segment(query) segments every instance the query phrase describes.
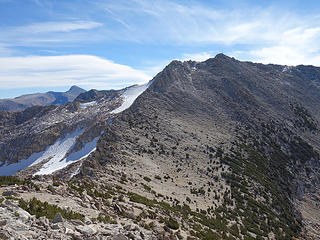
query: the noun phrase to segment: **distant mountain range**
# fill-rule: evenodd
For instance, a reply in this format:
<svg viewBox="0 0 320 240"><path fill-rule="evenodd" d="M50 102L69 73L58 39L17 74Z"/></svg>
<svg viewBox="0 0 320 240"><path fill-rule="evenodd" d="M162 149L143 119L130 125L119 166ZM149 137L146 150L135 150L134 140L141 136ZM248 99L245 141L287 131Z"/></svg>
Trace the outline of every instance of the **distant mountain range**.
<svg viewBox="0 0 320 240"><path fill-rule="evenodd" d="M86 92L85 90L77 86L72 86L68 91L64 92L57 92L51 91L44 93L37 93L24 95L11 99L0 99L0 110L5 111L15 112L24 110L29 107L36 106L60 105L62 105L71 102L80 94Z"/></svg>

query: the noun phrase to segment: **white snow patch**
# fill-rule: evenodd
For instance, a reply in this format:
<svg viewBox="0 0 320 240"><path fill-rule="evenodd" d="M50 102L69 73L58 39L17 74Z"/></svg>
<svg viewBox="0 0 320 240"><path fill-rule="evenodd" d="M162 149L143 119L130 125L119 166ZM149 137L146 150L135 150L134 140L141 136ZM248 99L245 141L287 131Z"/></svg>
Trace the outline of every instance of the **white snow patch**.
<svg viewBox="0 0 320 240"><path fill-rule="evenodd" d="M80 102L80 107L81 109L96 105L97 105L97 101L91 101L93 102L81 103Z"/></svg>
<svg viewBox="0 0 320 240"><path fill-rule="evenodd" d="M126 89L126 91L120 96L123 98L123 102L121 106L113 110L111 113L119 113L125 110L131 106L137 97L141 94L148 88L151 83L152 82L148 82L148 83L141 85L135 85Z"/></svg>
<svg viewBox="0 0 320 240"><path fill-rule="evenodd" d="M293 68L293 66L289 66L285 65L282 71L283 72L291 72L291 71Z"/></svg>
<svg viewBox="0 0 320 240"><path fill-rule="evenodd" d="M77 170L70 175L70 179L76 175L80 173L80 169L82 165L82 164L76 169Z"/></svg>
<svg viewBox="0 0 320 240"><path fill-rule="evenodd" d="M56 156L51 159L43 165L41 169L33 175L41 175L50 174L56 171L64 168L70 164L78 161L84 158L85 158L91 153L96 150L96 144L99 138L100 137L96 137L90 142L86 143L84 147L80 150L76 152L73 152L66 157L65 156L68 151L63 154L65 155L59 154L58 154L57 158ZM71 149L72 149L74 145L70 148Z"/></svg>
<svg viewBox="0 0 320 240"><path fill-rule="evenodd" d="M43 154L33 162L30 166L32 166L41 162L44 160L51 158L50 162L51 161L54 161L58 159L62 159L68 151L72 149L76 141L77 137L81 135L84 131L84 129L78 129L72 133L67 134L64 138L59 138L53 145L49 146L46 150L42 152Z"/></svg>
<svg viewBox="0 0 320 240"><path fill-rule="evenodd" d="M33 153L29 158L23 159L16 163L8 164L7 163L0 167L0 176L9 176L14 174L23 169L41 162L45 160L50 160L44 164L40 170L36 173L34 175L50 174L57 170L61 169L72 163L77 161L89 155L93 151L95 150L97 141L99 137L94 138L91 142L86 143L84 147L80 150L76 152L73 152L66 157L66 154L72 150L76 142L77 137L83 133L85 129L78 129L72 133L68 134L63 138L59 138L54 144L48 147L42 152Z"/></svg>
<svg viewBox="0 0 320 240"><path fill-rule="evenodd" d="M28 159L23 159L16 163L9 164L7 163L0 167L0 176L9 176L14 174L28 167L33 163L39 158L41 157L44 152L33 153Z"/></svg>

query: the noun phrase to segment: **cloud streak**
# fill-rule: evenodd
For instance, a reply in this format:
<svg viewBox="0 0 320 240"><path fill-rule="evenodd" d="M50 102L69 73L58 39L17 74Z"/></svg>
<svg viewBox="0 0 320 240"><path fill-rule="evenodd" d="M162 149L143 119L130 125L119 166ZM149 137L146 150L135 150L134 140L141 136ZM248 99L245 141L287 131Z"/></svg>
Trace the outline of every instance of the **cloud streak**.
<svg viewBox="0 0 320 240"><path fill-rule="evenodd" d="M250 51L250 54L255 57L260 61L264 63L275 63L291 65L305 64L320 65L320 47L317 43L319 42L320 38L320 27L298 27L289 30L280 35L276 43L269 45L271 46L262 47L258 49Z"/></svg>
<svg viewBox="0 0 320 240"><path fill-rule="evenodd" d="M186 2L182 4L172 1L154 1L137 0L133 1L118 1L117 4L101 3L107 9L124 22L130 22L130 32L126 29L113 29L113 36L119 39L144 43L156 43L160 45L195 46L209 46L215 45L222 48L237 48L237 52L227 51L245 60L252 60L267 63L271 62L285 64L303 64L301 63L320 65L319 58L320 54L318 44L320 40L319 31L319 17L314 15L302 16L286 10L271 6L267 8L254 7L243 9L239 8L229 9L221 9L203 4ZM192 54L191 58L198 54L204 54L202 52Z"/></svg>
<svg viewBox="0 0 320 240"><path fill-rule="evenodd" d="M71 4L68 9L74 9L73 14L83 11L85 18L94 20L70 20L78 18L70 13L69 20L38 22L24 26L0 28L0 45L6 45L0 49L1 56L10 54L9 48L13 48L17 46L28 47L40 47L63 46L73 43L87 43L93 42L118 43L125 44L129 42L140 44L156 44L159 48L167 46L188 47L207 46L199 52L194 52L190 58L196 57L198 61L209 54L203 54L212 51L212 45L217 49L229 49L226 53L245 60L252 60L267 63L271 62L285 64L299 64L303 63L320 65L319 58L320 54L318 44L320 40L319 31L319 17L315 15L301 16L285 9L270 5L267 9L254 6L243 8L235 6L223 7L214 7L214 5L199 2L158 0L157 1L137 0L102 1L94 0L77 5ZM179 52L176 58L186 53ZM43 1L33 0L41 5ZM63 6L69 6L66 2Z"/></svg>
<svg viewBox="0 0 320 240"><path fill-rule="evenodd" d="M97 22L91 21L76 21L72 22L46 22L34 23L26 26L18 27L10 30L13 32L24 33L35 34L39 33L60 32L69 32L77 30L86 30L96 28L102 26L102 24Z"/></svg>
<svg viewBox="0 0 320 240"><path fill-rule="evenodd" d="M115 88L115 89L138 83L144 83L151 79L151 77L143 72L124 65L118 64L108 60L94 56L86 55L68 55L66 56L42 56L14 57L0 58L0 89L26 88L35 87L54 87L70 85L76 85L88 88L93 88L106 89Z"/></svg>
<svg viewBox="0 0 320 240"><path fill-rule="evenodd" d="M137 0L133 1L120 1L116 4L101 3L102 7L115 17L123 22L130 22L134 34L130 34L124 29L112 29L117 32L116 37L128 40L146 42L155 42L183 44L208 43L217 43L228 44L250 42L258 40L262 40L268 37L266 33L276 29L274 24L275 20L271 21L274 16L270 14L272 10L258 9L254 9L250 11L232 10L214 9L205 5L195 4L187 4L183 5L172 1L152 1ZM282 21L281 18L277 18L277 22Z"/></svg>
<svg viewBox="0 0 320 240"><path fill-rule="evenodd" d="M5 44L12 47L17 46L36 46L39 44L50 46L50 44L55 43L71 42L75 42L83 40L88 40L92 39L92 34L90 35L89 30L95 29L103 26L103 24L99 22L91 21L81 21L77 20L75 21L59 21L41 22L33 23L28 25L15 27L4 27L0 28L1 35L0 36L0 43Z"/></svg>
<svg viewBox="0 0 320 240"><path fill-rule="evenodd" d="M209 58L211 58L215 56L212 52L200 52L198 53L187 53L183 54L182 60L184 61L188 60L197 61L199 62L207 60Z"/></svg>

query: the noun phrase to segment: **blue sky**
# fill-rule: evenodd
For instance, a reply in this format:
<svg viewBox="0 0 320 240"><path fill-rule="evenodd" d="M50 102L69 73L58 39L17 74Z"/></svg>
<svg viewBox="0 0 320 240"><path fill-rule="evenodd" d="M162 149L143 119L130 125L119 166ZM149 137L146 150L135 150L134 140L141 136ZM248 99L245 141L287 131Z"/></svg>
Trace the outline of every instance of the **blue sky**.
<svg viewBox="0 0 320 240"><path fill-rule="evenodd" d="M49 91L47 90L65 91L72 85L77 85L86 89L101 89L120 88L137 83L142 83L149 80L173 59L202 61L221 52L241 60L288 65L309 64L320 66L320 1L251 1L231 0L227 1L143 0L119 0L115 1L101 0L0 0L0 98L12 97L27 93Z"/></svg>

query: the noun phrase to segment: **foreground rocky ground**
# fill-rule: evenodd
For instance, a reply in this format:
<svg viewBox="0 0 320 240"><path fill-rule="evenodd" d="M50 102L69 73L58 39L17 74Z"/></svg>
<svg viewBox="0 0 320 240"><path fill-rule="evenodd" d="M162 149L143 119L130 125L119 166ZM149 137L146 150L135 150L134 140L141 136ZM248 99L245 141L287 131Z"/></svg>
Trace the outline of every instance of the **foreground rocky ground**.
<svg viewBox="0 0 320 240"><path fill-rule="evenodd" d="M45 217L41 217L37 219L34 215L30 215L29 213L18 207L17 201L10 200L6 200L1 204L0 213L1 239L112 239L116 240L131 239L154 239L152 233L141 230L136 224L123 226L120 224L116 224L94 223L88 219L84 222L75 220L71 221L66 220L58 213L55 218L51 220Z"/></svg>
<svg viewBox="0 0 320 240"><path fill-rule="evenodd" d="M1 197L0 198L0 239L112 239L116 240L135 239L177 239L176 234L163 223L147 221L141 219L141 215L146 215L151 214L145 206L131 201L121 193L121 187L114 191L110 186L108 191L114 195L94 198L87 194L86 190L81 194L73 190L67 185L60 182L55 182L52 186L52 181L31 181L37 184L19 184L11 185L0 188Z"/></svg>

